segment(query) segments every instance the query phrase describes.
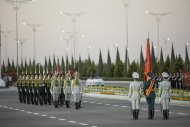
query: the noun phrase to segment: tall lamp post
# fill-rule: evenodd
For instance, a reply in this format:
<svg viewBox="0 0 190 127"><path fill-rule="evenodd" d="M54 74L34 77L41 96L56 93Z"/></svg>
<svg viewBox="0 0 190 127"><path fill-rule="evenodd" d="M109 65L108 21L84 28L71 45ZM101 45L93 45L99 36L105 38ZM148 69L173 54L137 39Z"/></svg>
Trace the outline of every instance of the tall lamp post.
<svg viewBox="0 0 190 127"><path fill-rule="evenodd" d="M5 44L5 60L6 58L5 62L5 66L7 66L7 38L9 34L13 32L13 30L9 30L11 31L1 31L2 34L4 34Z"/></svg>
<svg viewBox="0 0 190 127"><path fill-rule="evenodd" d="M157 12L157 13L146 11L145 13L155 17L156 18L157 30L157 45L156 43L157 51L157 60L159 57L159 33L160 31L159 32L160 22L160 18L164 16L168 16L167 15L171 13L169 12L162 12L164 13Z"/></svg>
<svg viewBox="0 0 190 127"><path fill-rule="evenodd" d="M76 35L76 22L78 17L83 15L86 13L72 13L61 11L60 14L63 14L71 18L73 25L73 40L74 54L74 67L77 67L75 66L76 58L76 42L77 44Z"/></svg>
<svg viewBox="0 0 190 127"><path fill-rule="evenodd" d="M127 72L128 70L128 48L129 50L128 43L128 8L130 4L131 0L123 0L124 6L126 10L126 44L127 54L126 58L127 56L127 62L126 60L127 64Z"/></svg>
<svg viewBox="0 0 190 127"><path fill-rule="evenodd" d="M170 38L168 37L164 39L163 38L165 45L165 60L167 56L167 44L170 40Z"/></svg>
<svg viewBox="0 0 190 127"><path fill-rule="evenodd" d="M34 58L33 58L35 62L36 60L36 34L35 33L37 29L36 28L41 26L42 25L44 24L29 24L25 22L23 22L23 25L27 26L32 28L34 41Z"/></svg>
<svg viewBox="0 0 190 127"><path fill-rule="evenodd" d="M15 54L17 54L16 61L17 75L18 76L19 75L18 62L18 41L19 43L18 36L18 13L19 7L20 5L31 1L36 1L34 0L6 0L6 2L11 3L9 4L13 5L15 11L16 17L15 15L16 19L16 49L17 53Z"/></svg>
<svg viewBox="0 0 190 127"><path fill-rule="evenodd" d="M19 42L21 46L21 63L23 60L23 45L26 41L28 39L22 39L20 40L19 41Z"/></svg>
<svg viewBox="0 0 190 127"><path fill-rule="evenodd" d="M1 23L0 26L0 81L1 79L1 66L2 68L1 63Z"/></svg>

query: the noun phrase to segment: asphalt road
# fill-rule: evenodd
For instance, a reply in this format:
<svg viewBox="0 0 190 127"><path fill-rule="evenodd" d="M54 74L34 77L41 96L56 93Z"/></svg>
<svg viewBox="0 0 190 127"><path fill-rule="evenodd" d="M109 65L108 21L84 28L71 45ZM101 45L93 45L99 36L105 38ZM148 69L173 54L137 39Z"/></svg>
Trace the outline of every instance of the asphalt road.
<svg viewBox="0 0 190 127"><path fill-rule="evenodd" d="M180 106L170 105L170 120L163 120L161 114L159 105L156 105L155 118L154 120L147 120L147 103L141 103L141 108L139 116L139 120L132 120L131 114L130 103L126 101L107 99L94 98L90 97L84 97L83 100L82 108L77 111L74 107L74 102L71 103L71 108L67 109L63 107L56 109L51 105L45 105L45 106L26 104L19 103L18 99L17 92L13 90L11 91L7 90L3 91L0 91L0 127L37 127L41 126L52 127L85 127L131 127L129 126L136 127L150 127L154 126L165 127L186 127L190 125L190 107L186 106Z"/></svg>

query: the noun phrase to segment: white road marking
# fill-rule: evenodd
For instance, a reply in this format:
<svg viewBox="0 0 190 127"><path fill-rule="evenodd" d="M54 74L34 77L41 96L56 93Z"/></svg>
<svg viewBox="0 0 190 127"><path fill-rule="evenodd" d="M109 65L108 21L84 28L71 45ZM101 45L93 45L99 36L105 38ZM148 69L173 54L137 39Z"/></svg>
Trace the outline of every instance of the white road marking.
<svg viewBox="0 0 190 127"><path fill-rule="evenodd" d="M87 101L82 101L85 102L89 102Z"/></svg>
<svg viewBox="0 0 190 127"><path fill-rule="evenodd" d="M159 112L161 110L156 110L154 111Z"/></svg>
<svg viewBox="0 0 190 127"><path fill-rule="evenodd" d="M93 127L99 127L97 126L90 126Z"/></svg>
<svg viewBox="0 0 190 127"><path fill-rule="evenodd" d="M13 110L18 111L20 109L15 109Z"/></svg>
<svg viewBox="0 0 190 127"><path fill-rule="evenodd" d="M96 103L99 104L103 104L101 103Z"/></svg>
<svg viewBox="0 0 190 127"><path fill-rule="evenodd" d="M176 113L180 115L186 116L188 114L182 113Z"/></svg>
<svg viewBox="0 0 190 127"><path fill-rule="evenodd" d="M49 118L54 119L57 117L49 116Z"/></svg>
<svg viewBox="0 0 190 127"><path fill-rule="evenodd" d="M89 124L82 123L78 123L81 125L87 126Z"/></svg>
<svg viewBox="0 0 190 127"><path fill-rule="evenodd" d="M147 110L149 109L144 109L144 108L141 110Z"/></svg>
<svg viewBox="0 0 190 127"><path fill-rule="evenodd" d="M94 103L96 102L89 102L93 104Z"/></svg>
<svg viewBox="0 0 190 127"><path fill-rule="evenodd" d="M24 112L26 110L21 110L19 111Z"/></svg>
<svg viewBox="0 0 190 127"><path fill-rule="evenodd" d="M122 106L120 107L126 108L129 106Z"/></svg>
<svg viewBox="0 0 190 127"><path fill-rule="evenodd" d="M9 109L11 110L14 109L10 107Z"/></svg>
<svg viewBox="0 0 190 127"><path fill-rule="evenodd" d="M42 115L40 116L46 117L48 115Z"/></svg>
<svg viewBox="0 0 190 127"><path fill-rule="evenodd" d="M74 123L78 123L74 121L69 121L67 122Z"/></svg>
<svg viewBox="0 0 190 127"><path fill-rule="evenodd" d="M65 119L59 118L59 120L63 121L67 119Z"/></svg>
<svg viewBox="0 0 190 127"><path fill-rule="evenodd" d="M174 112L170 112L168 113L172 113Z"/></svg>
<svg viewBox="0 0 190 127"><path fill-rule="evenodd" d="M103 105L107 105L107 106L111 104L105 104Z"/></svg>
<svg viewBox="0 0 190 127"><path fill-rule="evenodd" d="M39 115L39 113L32 113L35 115Z"/></svg>
<svg viewBox="0 0 190 127"><path fill-rule="evenodd" d="M27 113L31 114L33 112L27 111Z"/></svg>
<svg viewBox="0 0 190 127"><path fill-rule="evenodd" d="M115 107L120 106L118 105L112 105Z"/></svg>

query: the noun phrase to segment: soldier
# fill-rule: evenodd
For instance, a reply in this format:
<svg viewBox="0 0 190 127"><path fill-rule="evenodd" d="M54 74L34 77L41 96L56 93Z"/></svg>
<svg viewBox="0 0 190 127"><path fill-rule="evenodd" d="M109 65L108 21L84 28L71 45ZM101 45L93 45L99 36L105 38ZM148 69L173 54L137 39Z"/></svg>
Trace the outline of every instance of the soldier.
<svg viewBox="0 0 190 127"><path fill-rule="evenodd" d="M22 103L22 92L21 88L22 82L22 77L23 76L19 75L19 79L17 81L17 87L19 98L20 103Z"/></svg>
<svg viewBox="0 0 190 127"><path fill-rule="evenodd" d="M64 81L64 89L63 87L64 91L65 97L66 108L70 108L71 92L71 85L70 74L68 73L66 73Z"/></svg>
<svg viewBox="0 0 190 127"><path fill-rule="evenodd" d="M75 78L73 79L71 84L71 88L74 98L75 105L76 109L79 109L81 106L82 94L82 90L83 88L81 82L79 78L79 73L77 72L74 73Z"/></svg>
<svg viewBox="0 0 190 127"><path fill-rule="evenodd" d="M30 81L29 83L29 78L30 78L28 74L26 77L25 89L26 93L26 98L27 104L30 104L30 96L29 85Z"/></svg>
<svg viewBox="0 0 190 127"><path fill-rule="evenodd" d="M53 78L51 82L51 89L50 90L53 97L54 105L55 103L55 108L58 108L58 104L60 104L58 102L60 90L60 88L57 78L57 74L54 74Z"/></svg>
<svg viewBox="0 0 190 127"><path fill-rule="evenodd" d="M21 91L22 89L22 100L25 104L26 102L26 94L25 87L26 83L25 79L25 75L23 75L22 78Z"/></svg>
<svg viewBox="0 0 190 127"><path fill-rule="evenodd" d="M134 81L130 83L129 92L129 94L128 95L131 102L131 104L133 112L133 119L137 120L138 118L139 113L139 109L141 94L140 96L141 90L141 89L142 84L136 80L139 79L139 74L137 72L133 72L132 76L134 80Z"/></svg>
<svg viewBox="0 0 190 127"><path fill-rule="evenodd" d="M47 96L48 104L51 105L51 94L50 90L51 86L51 75L48 75L47 82L47 88L46 86Z"/></svg>
<svg viewBox="0 0 190 127"><path fill-rule="evenodd" d="M34 76L32 74L31 77L29 81L29 86L30 96L30 100L33 106L34 102Z"/></svg>
<svg viewBox="0 0 190 127"><path fill-rule="evenodd" d="M155 99L156 95L154 90L155 86L155 82L156 81L152 80L153 74L152 72L148 72L147 75L147 81L144 82L144 93L146 97L146 100L148 104L148 119L153 119L154 117L154 111Z"/></svg>
<svg viewBox="0 0 190 127"><path fill-rule="evenodd" d="M35 79L34 82L35 80L34 85L34 99L35 105L38 105L38 92L39 94L38 89L38 75L35 75Z"/></svg>
<svg viewBox="0 0 190 127"><path fill-rule="evenodd" d="M44 85L42 81L42 74L39 75L38 84L38 88L39 94L38 92L39 96L38 94L40 105L43 106L43 99L44 89Z"/></svg>
<svg viewBox="0 0 190 127"><path fill-rule="evenodd" d="M47 90L47 80L48 82L47 77L45 73L43 77L43 82L42 82L44 85L43 96L44 104L47 104L47 100L48 102L47 97L47 93L48 95Z"/></svg>
<svg viewBox="0 0 190 127"><path fill-rule="evenodd" d="M64 105L64 97L63 88L64 80L63 82L62 76L63 75L59 74L58 81L60 88L61 91L59 97L59 103L62 108L62 105Z"/></svg>
<svg viewBox="0 0 190 127"><path fill-rule="evenodd" d="M163 116L164 119L168 119L169 117L169 103L171 95L171 83L167 80L169 76L166 72L164 72L162 73L163 81L160 83L159 88L159 93L161 104L162 104Z"/></svg>

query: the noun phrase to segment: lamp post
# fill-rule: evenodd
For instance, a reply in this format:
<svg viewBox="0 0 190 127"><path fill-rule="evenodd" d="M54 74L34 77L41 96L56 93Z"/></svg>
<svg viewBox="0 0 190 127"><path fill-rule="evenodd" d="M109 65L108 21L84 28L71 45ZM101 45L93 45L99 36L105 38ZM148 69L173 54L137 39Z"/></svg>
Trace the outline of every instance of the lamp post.
<svg viewBox="0 0 190 127"><path fill-rule="evenodd" d="M160 29L159 31L160 23L160 18L164 16L168 16L167 15L171 13L169 12L162 12L164 13L157 12L157 13L146 11L145 13L155 17L156 18L157 30L157 46L156 44L157 48L157 60L159 57L159 35Z"/></svg>
<svg viewBox="0 0 190 127"><path fill-rule="evenodd" d="M1 63L1 23L0 26L0 81L1 79L1 66L2 68Z"/></svg>
<svg viewBox="0 0 190 127"><path fill-rule="evenodd" d="M168 37L164 39L163 38L165 45L165 59L167 56L167 44L170 40L170 38Z"/></svg>
<svg viewBox="0 0 190 127"><path fill-rule="evenodd" d="M5 62L5 66L7 66L7 38L9 34L13 32L13 30L9 30L11 31L1 31L2 34L4 34L5 44L5 60L6 58Z"/></svg>
<svg viewBox="0 0 190 127"><path fill-rule="evenodd" d="M21 63L23 60L23 45L26 41L28 39L20 39L19 42L21 46Z"/></svg>
<svg viewBox="0 0 190 127"><path fill-rule="evenodd" d="M72 13L61 11L60 14L63 14L71 18L73 25L73 40L74 54L73 52L74 56L74 67L77 67L75 66L76 58L76 45L77 41L76 36L76 22L78 17L83 15L86 13Z"/></svg>
<svg viewBox="0 0 190 127"><path fill-rule="evenodd" d="M18 33L19 35L18 30L18 13L19 7L20 5L31 1L36 1L34 0L6 0L6 2L11 3L9 4L13 5L15 11L16 17L15 15L16 19L16 49L17 53L15 54L17 54L16 61L17 75L18 76L19 75L18 62L18 41L19 43L18 37Z"/></svg>
<svg viewBox="0 0 190 127"><path fill-rule="evenodd" d="M32 24L29 24L25 22L23 22L23 25L26 26L31 27L33 32L33 37L34 41L33 39L34 43L34 58L33 58L35 62L36 60L36 34L35 33L37 29L36 28L41 26L42 25L44 24L34 24L36 23Z"/></svg>

